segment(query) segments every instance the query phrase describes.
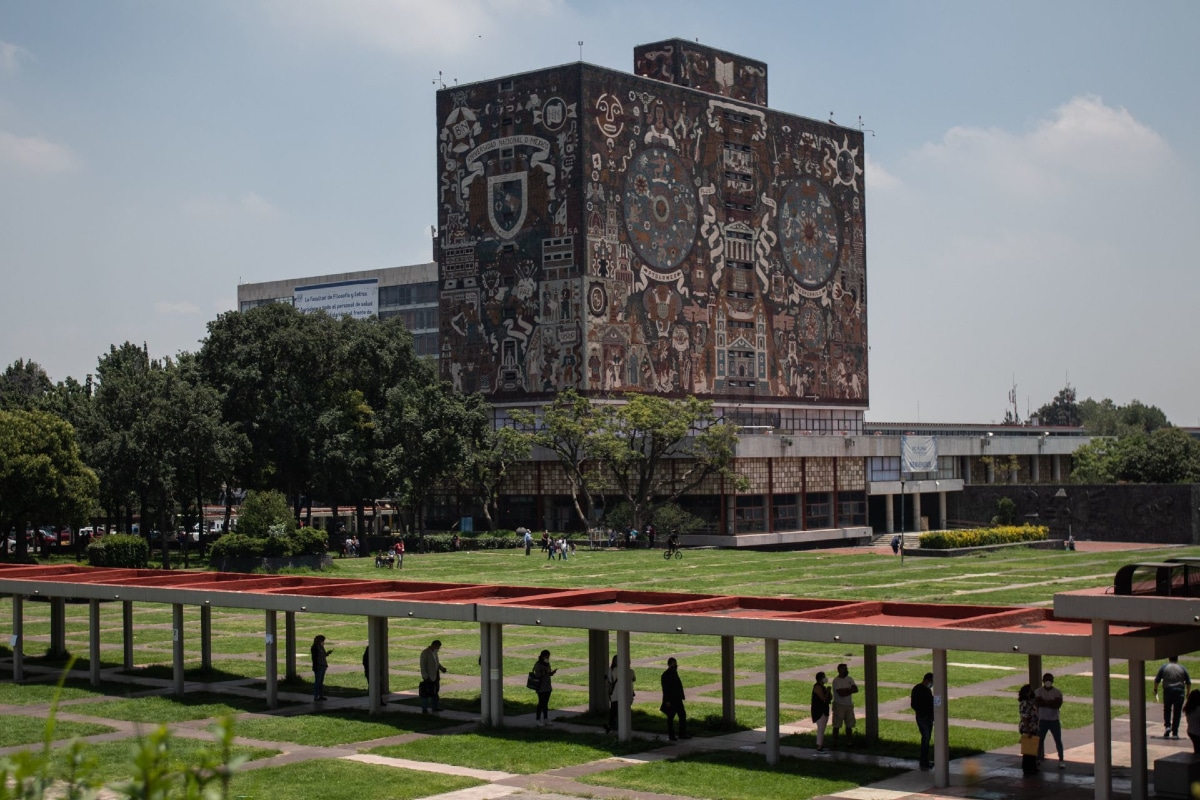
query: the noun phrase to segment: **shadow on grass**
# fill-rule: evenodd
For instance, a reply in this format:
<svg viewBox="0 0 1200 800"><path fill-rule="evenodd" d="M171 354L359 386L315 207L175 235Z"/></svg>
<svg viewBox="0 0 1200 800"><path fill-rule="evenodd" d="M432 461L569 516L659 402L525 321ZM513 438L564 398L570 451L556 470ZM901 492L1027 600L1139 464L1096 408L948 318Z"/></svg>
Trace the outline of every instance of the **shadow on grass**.
<svg viewBox="0 0 1200 800"><path fill-rule="evenodd" d="M719 712L700 715L689 715L687 725L688 733L695 737L710 737L751 730L751 727L741 722L727 723ZM631 725L633 730L645 733L658 734L667 734L665 716L634 707L631 711ZM562 721L576 724L602 727L608 723L608 712L588 712L558 718Z"/></svg>

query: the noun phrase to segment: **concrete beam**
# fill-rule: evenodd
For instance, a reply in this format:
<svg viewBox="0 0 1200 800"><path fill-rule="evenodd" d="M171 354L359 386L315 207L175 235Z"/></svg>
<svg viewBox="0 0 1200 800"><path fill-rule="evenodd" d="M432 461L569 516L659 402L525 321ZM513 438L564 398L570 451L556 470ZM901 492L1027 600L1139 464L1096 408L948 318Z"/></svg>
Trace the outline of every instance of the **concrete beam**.
<svg viewBox="0 0 1200 800"><path fill-rule="evenodd" d="M184 605L175 602L172 606L172 622L173 644L172 651L173 673L173 688L176 695L182 697L185 693Z"/></svg>
<svg viewBox="0 0 1200 800"><path fill-rule="evenodd" d="M877 652L878 648L872 645L864 645L864 681L865 687L864 712L866 719L866 741L871 745L878 743L879 733L878 666Z"/></svg>
<svg viewBox="0 0 1200 800"><path fill-rule="evenodd" d="M1107 621L1092 619L1092 667L1093 703L1094 797L1098 800L1112 800L1112 776L1111 719L1109 657L1109 631Z"/></svg>
<svg viewBox="0 0 1200 800"><path fill-rule="evenodd" d="M24 597L20 595L12 595L12 633L10 639L10 645L13 656L12 660L13 682L19 682L24 679L24 646L23 623L23 611Z"/></svg>
<svg viewBox="0 0 1200 800"><path fill-rule="evenodd" d="M268 709L276 709L278 705L277 611L269 610L264 613L264 655L266 671L266 704Z"/></svg>
<svg viewBox="0 0 1200 800"><path fill-rule="evenodd" d="M765 661L765 693L766 713L765 717L766 741L766 759L768 764L773 766L778 764L780 756L779 703L779 643L777 639L765 639L764 643Z"/></svg>
<svg viewBox="0 0 1200 800"><path fill-rule="evenodd" d="M88 614L89 628L89 676L92 686L98 686L101 681L100 652L101 637L100 622L100 602L96 600L89 600Z"/></svg>
<svg viewBox="0 0 1200 800"><path fill-rule="evenodd" d="M947 654L945 649L933 649L934 699L934 787L944 788L949 786L949 704Z"/></svg>
<svg viewBox="0 0 1200 800"><path fill-rule="evenodd" d="M608 693L607 677L610 660L609 651L609 631L588 629L588 667L589 711L607 716L611 700Z"/></svg>
<svg viewBox="0 0 1200 800"><path fill-rule="evenodd" d="M736 683L735 660L735 640L733 636L721 636L721 684L722 706L722 719L728 725L736 724Z"/></svg>

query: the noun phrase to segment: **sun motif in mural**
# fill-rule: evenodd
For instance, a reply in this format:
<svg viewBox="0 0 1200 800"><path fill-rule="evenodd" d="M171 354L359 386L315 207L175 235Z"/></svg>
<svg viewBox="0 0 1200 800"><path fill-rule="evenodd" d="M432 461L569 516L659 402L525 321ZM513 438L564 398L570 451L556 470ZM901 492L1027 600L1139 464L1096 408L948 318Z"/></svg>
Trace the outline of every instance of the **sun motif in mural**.
<svg viewBox="0 0 1200 800"><path fill-rule="evenodd" d="M840 239L837 214L829 197L820 184L811 179L805 178L796 182L786 190L779 216L779 236L785 263L796 280L806 289L819 289L829 281L837 265Z"/></svg>
<svg viewBox="0 0 1200 800"><path fill-rule="evenodd" d="M623 199L626 229L631 242L643 260L656 269L667 270L676 266L688 256L695 239L698 219L694 189L687 180L687 170L679 158L665 149L653 148L641 153L629 164Z"/></svg>
<svg viewBox="0 0 1200 800"><path fill-rule="evenodd" d="M859 192L858 177L863 174L862 168L858 166L857 156L859 152L859 148L850 149L848 139L845 135L840 145L834 143L832 151L826 151L825 166L830 173L835 186L840 185L848 186L855 192Z"/></svg>

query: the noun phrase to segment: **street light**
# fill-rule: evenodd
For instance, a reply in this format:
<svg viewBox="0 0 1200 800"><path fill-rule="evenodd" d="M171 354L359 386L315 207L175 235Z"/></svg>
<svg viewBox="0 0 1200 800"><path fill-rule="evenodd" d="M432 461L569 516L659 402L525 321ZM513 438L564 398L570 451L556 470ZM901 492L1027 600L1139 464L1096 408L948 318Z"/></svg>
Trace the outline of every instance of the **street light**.
<svg viewBox="0 0 1200 800"><path fill-rule="evenodd" d="M900 549L901 563L903 566L905 551L905 533L906 529L905 516L905 474L902 470L900 474L901 490L901 519L900 524L901 528L900 539Z"/></svg>

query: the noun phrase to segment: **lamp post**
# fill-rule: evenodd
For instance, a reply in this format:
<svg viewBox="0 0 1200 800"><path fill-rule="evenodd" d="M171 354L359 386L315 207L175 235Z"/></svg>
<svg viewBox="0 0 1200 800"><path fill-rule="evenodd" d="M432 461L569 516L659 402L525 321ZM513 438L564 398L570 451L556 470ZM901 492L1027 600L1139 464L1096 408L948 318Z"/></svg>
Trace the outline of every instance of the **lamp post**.
<svg viewBox="0 0 1200 800"><path fill-rule="evenodd" d="M903 470L900 475L901 489L901 515L900 526L901 530L900 537L900 549L901 563L903 566L905 551L905 533L906 529L905 516L905 497L906 493L905 486L905 475Z"/></svg>

